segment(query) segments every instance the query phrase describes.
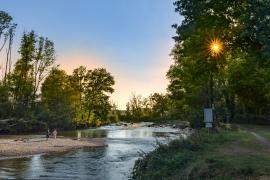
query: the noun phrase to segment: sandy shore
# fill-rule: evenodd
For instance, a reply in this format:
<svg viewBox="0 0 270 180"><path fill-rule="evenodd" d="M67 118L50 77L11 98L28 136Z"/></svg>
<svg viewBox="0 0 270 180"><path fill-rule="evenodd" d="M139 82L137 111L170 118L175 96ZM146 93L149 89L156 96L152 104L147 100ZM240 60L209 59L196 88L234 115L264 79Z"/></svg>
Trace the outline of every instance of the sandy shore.
<svg viewBox="0 0 270 180"><path fill-rule="evenodd" d="M56 152L60 152L81 148L91 148L102 147L106 146L103 139L86 139L76 140L65 138L60 138L54 139L50 138L47 140L44 138L37 138L29 139L26 138L22 139L0 139L0 160L12 158L21 157L37 154L40 154Z"/></svg>

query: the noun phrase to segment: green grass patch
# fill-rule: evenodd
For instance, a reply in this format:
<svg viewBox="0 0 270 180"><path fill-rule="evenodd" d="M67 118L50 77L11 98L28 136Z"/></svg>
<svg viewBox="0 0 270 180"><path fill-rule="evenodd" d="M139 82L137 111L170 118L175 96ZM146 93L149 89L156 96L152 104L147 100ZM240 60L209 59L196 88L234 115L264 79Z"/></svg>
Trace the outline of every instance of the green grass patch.
<svg viewBox="0 0 270 180"><path fill-rule="evenodd" d="M142 155L142 158L136 161L133 171L132 176L133 179L145 179L149 180L168 179L258 179L263 176L266 177L270 177L270 150L258 143L253 135L244 130L239 129L237 130L222 130L218 133L213 134L209 136L205 130L196 131L188 140L174 140L167 145L159 145L159 147L151 153Z"/></svg>
<svg viewBox="0 0 270 180"><path fill-rule="evenodd" d="M270 126L254 125L241 125L241 127L251 131L253 131L257 133L270 141Z"/></svg>

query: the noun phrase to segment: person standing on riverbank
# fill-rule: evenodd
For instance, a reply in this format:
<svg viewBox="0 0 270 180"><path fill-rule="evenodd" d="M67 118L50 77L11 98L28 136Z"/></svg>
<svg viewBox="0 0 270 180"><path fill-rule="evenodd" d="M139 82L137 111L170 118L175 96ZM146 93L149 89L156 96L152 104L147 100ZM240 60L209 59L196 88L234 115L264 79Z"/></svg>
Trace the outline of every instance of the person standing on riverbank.
<svg viewBox="0 0 270 180"><path fill-rule="evenodd" d="M55 128L53 132L54 139L56 139L57 135L57 130Z"/></svg>
<svg viewBox="0 0 270 180"><path fill-rule="evenodd" d="M48 128L46 132L46 140L48 140L50 133L50 129Z"/></svg>

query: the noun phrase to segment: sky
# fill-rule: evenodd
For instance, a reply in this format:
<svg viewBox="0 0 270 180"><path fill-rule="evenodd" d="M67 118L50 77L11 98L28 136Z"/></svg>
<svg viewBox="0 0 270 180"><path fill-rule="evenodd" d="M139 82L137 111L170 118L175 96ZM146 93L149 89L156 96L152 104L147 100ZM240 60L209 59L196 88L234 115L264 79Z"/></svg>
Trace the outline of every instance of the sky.
<svg viewBox="0 0 270 180"><path fill-rule="evenodd" d="M181 23L182 17L175 12L173 4L174 0L63 0L0 0L1 10L8 12L13 17L14 22L18 24L14 41L13 52L13 60L19 57L17 52L23 32L33 30L40 36L47 37L54 42L56 51L56 63L70 75L72 70L82 65L90 69L102 67L107 69L114 77L116 83L114 87L115 91L111 97L111 101L115 103L119 109L124 109L132 93L145 97L155 92L162 93L166 93L168 82L166 78L166 73L173 61L169 55L173 46L174 42L172 38L176 32L170 25L177 23Z"/></svg>

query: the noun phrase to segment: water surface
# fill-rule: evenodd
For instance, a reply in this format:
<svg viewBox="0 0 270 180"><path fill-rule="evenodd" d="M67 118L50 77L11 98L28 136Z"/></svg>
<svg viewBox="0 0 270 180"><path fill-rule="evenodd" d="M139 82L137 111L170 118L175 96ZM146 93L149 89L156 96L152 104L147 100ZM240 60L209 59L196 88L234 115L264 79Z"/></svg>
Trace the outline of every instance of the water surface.
<svg viewBox="0 0 270 180"><path fill-rule="evenodd" d="M63 153L59 153L47 155L36 155L26 158L6 160L0 161L0 179L80 179L103 180L115 180L128 179L133 166L135 162L139 157L141 152L151 152L156 146L156 142L159 141L164 143L169 141L170 139L179 137L178 130L167 127L161 128L147 127L131 128L116 126L106 126L101 128L64 132L61 135L68 137L87 137L104 138L109 147L94 149L80 149Z"/></svg>

